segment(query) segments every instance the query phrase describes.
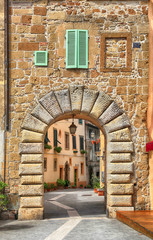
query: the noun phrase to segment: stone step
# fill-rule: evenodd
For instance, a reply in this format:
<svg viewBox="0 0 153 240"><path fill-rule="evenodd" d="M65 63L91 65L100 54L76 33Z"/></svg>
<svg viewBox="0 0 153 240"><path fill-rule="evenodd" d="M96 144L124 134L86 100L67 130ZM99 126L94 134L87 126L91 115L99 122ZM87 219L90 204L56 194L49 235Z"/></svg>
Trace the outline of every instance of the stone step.
<svg viewBox="0 0 153 240"><path fill-rule="evenodd" d="M142 233L152 239L153 239L153 211L145 210L147 211L117 211L116 216L117 219L122 222L126 224L132 228Z"/></svg>

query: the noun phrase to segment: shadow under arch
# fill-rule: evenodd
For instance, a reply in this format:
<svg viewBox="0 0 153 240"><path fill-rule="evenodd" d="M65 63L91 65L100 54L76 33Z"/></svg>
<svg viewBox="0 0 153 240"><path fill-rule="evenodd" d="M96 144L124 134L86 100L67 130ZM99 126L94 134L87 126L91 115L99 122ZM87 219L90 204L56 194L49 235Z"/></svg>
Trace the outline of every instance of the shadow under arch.
<svg viewBox="0 0 153 240"><path fill-rule="evenodd" d="M75 118L81 118L85 120L88 120L96 125L105 134L106 146L107 166L106 170L107 180L107 190L106 197L107 201L106 206L108 217L116 217L116 210L134 210L132 198L133 192L133 184L131 181L131 174L133 174L133 164L131 161L131 154L133 151L133 144L131 140L130 127L130 123L128 118L122 109L105 93L91 90L79 85L72 85L67 89L56 91L51 91L39 100L39 102L30 114L28 113L25 118L22 125L22 139L20 145L21 162L19 168L19 174L21 178L21 183L19 187L20 204L19 211L19 220L42 219L43 217L43 197L44 193L43 182L43 168L44 138L46 132L50 125L61 120L71 118L75 115Z"/></svg>

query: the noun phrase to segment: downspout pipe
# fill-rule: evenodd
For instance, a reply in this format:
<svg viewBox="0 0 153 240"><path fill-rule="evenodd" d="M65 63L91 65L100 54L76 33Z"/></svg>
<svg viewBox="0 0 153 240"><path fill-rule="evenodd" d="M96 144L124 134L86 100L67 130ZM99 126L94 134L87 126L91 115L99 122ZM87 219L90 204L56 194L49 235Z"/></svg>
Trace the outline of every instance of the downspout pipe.
<svg viewBox="0 0 153 240"><path fill-rule="evenodd" d="M7 81L6 85L7 89L6 90L6 96L7 94L6 99L7 103L6 104L6 130L9 131L9 105L10 95L9 80L9 0L7 0L6 3L5 12L6 10L6 75Z"/></svg>

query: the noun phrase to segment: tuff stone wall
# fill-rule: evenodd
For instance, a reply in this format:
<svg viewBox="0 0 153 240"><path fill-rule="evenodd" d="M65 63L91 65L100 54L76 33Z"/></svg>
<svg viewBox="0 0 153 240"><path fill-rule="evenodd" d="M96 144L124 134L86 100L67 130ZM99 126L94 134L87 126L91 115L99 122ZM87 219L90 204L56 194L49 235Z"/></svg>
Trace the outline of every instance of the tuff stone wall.
<svg viewBox="0 0 153 240"><path fill-rule="evenodd" d="M126 113L130 119L132 139L134 143L134 152L131 159L134 163L134 174L135 184L133 201L136 209L148 209L150 205L149 195L148 172L148 156L145 151L145 145L147 138L146 118L148 91L148 18L148 1L73 1L50 1L38 1L34 3L30 1L25 2L19 1L11 1L10 12L10 35L11 59L10 63L11 73L11 103L10 107L11 129L7 134L6 154L7 166L6 173L8 182L10 186L10 194L18 194L18 186L20 182L19 171L20 156L19 153L19 144L21 141L21 124L27 113L33 109L40 98L52 90L69 88L69 84L80 84L85 86L92 90L96 90L107 93ZM132 50L131 71L114 71L108 72L100 71L101 66L100 59L102 53L100 48L101 42L101 35L106 32L111 32L118 33L127 32L132 34ZM86 70L75 69L71 70L65 70L65 31L72 28L77 29L88 29L89 33L89 68ZM34 50L48 50L49 54L49 63L48 67L34 67ZM45 124L40 124L40 129L44 129L51 117L47 114ZM133 48L133 42L140 42L140 48ZM94 117L99 117L98 109L95 104ZM56 117L55 107L52 112L52 117ZM47 104L44 97L43 103L47 108ZM39 115L39 111L35 110L35 114ZM35 127L35 121L31 127ZM115 169L113 169L111 173L115 173ZM75 110L75 103L72 109ZM118 123L114 121L115 126ZM106 113L106 118L109 117Z"/></svg>

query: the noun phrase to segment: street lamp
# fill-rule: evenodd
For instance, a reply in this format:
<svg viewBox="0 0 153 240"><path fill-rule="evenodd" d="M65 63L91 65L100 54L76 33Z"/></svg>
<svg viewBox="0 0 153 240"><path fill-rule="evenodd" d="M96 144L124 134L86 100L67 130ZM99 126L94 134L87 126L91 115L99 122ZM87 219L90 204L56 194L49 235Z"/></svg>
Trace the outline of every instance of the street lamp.
<svg viewBox="0 0 153 240"><path fill-rule="evenodd" d="M69 126L70 134L72 134L72 135L76 133L77 126L74 124L74 119L73 117L72 124Z"/></svg>

